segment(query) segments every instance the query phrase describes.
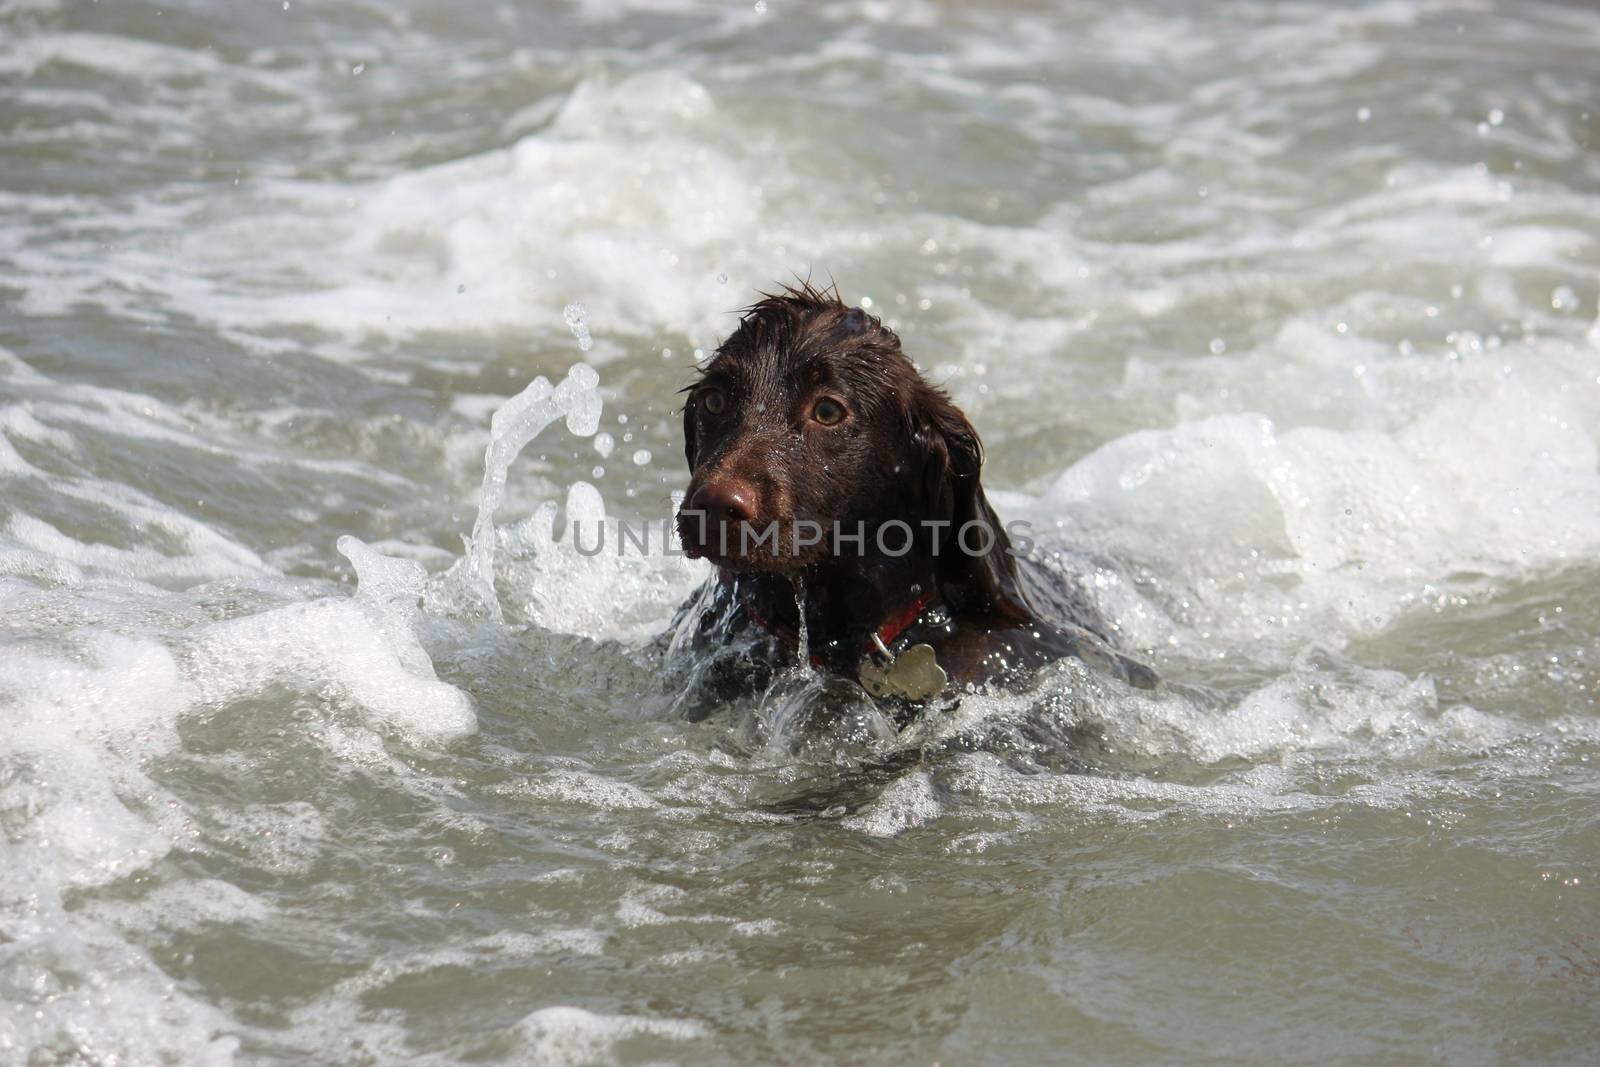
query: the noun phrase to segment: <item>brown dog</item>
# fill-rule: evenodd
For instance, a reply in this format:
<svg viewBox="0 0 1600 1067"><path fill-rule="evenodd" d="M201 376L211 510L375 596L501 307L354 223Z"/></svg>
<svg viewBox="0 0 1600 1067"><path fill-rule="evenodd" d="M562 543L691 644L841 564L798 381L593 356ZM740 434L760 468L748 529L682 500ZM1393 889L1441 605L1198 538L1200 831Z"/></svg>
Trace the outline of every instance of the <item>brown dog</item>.
<svg viewBox="0 0 1600 1067"><path fill-rule="evenodd" d="M1104 624L1070 589L1038 590L1034 573L989 504L980 481L983 448L973 427L945 394L925 381L901 350L899 338L876 318L808 285L767 296L751 307L688 392L683 421L691 481L676 520L686 555L714 562L719 571L679 623L701 649L744 636L759 644L739 660L755 674L743 684L760 684L763 661L791 661L802 646L815 667L859 681L870 693L912 707L969 684L1020 681L1042 664L1073 654L1103 665L1134 685L1154 684L1150 670L1111 651ZM1032 604L1024 582L1056 604L1067 617L1046 619Z"/></svg>

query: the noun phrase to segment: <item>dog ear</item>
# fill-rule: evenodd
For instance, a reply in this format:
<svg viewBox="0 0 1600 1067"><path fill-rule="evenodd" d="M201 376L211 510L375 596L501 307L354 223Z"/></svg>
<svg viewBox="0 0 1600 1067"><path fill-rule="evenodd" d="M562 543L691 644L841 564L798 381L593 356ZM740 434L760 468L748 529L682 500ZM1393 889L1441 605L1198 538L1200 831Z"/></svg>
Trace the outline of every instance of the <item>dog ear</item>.
<svg viewBox="0 0 1600 1067"><path fill-rule="evenodd" d="M1021 590L1021 582L1009 539L981 485L982 444L972 424L940 390L924 386L911 397L906 412L914 462L922 469L913 471L913 509L920 517L950 523L936 534L938 571L942 594L960 610L991 612L1025 620L1033 617Z"/></svg>
<svg viewBox="0 0 1600 1067"><path fill-rule="evenodd" d="M697 462L698 447L697 442L696 411L692 396L685 403L682 414L686 458L691 474L694 470Z"/></svg>

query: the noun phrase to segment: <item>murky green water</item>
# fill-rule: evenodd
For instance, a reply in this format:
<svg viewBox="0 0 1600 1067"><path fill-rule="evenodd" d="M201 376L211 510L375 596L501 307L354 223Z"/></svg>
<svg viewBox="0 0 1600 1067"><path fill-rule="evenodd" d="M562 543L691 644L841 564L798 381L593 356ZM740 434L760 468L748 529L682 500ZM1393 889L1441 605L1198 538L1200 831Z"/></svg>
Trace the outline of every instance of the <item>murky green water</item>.
<svg viewBox="0 0 1600 1067"><path fill-rule="evenodd" d="M1600 15L1577 3L986 5L917 1L384 6L345 0L168 5L15 0L0 6L0 1059L3 1063L1581 1063L1600 1049L1600 267ZM540 510L658 520L684 481L675 392L759 288L809 273L882 314L985 434L990 489L1004 517L1033 521L1169 686L1147 695L1063 663L1026 696L977 695L894 746L804 727L804 679L699 725L665 716L674 683L647 645L701 575L683 560L579 556ZM512 464L494 554L502 622L486 614L462 539L474 527L491 415L539 374L557 381L581 358L600 373L600 440L550 426ZM581 302L595 345L583 353L561 314Z"/></svg>

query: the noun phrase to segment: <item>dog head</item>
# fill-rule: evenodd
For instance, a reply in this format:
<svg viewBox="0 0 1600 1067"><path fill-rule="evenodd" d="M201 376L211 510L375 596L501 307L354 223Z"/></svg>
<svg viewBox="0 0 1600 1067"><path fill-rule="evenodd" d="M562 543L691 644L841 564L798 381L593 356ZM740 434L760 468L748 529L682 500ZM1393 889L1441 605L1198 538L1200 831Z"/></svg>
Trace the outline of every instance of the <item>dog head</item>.
<svg viewBox="0 0 1600 1067"><path fill-rule="evenodd" d="M677 519L685 553L731 571L796 572L819 566L847 572L885 554L914 555L936 574L942 593L959 606L1023 611L1008 540L981 487L982 445L972 425L943 391L926 382L903 352L897 335L862 309L844 305L836 294L803 286L767 296L752 306L687 391L683 422L691 480Z"/></svg>

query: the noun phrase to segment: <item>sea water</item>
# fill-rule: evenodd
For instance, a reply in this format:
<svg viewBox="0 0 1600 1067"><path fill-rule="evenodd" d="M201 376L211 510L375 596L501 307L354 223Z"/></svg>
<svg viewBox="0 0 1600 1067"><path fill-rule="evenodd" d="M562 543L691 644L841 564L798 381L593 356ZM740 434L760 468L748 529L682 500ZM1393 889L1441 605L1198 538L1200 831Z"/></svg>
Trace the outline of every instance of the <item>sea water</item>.
<svg viewBox="0 0 1600 1067"><path fill-rule="evenodd" d="M595 0L564 4L6 0L0 28L0 1063L1576 1063L1600 1050L1600 15L1584 4L1392 0L1357 4ZM900 737L866 707L827 725L805 715L822 683L803 675L697 724L678 719L656 640L706 572L678 555L579 551L572 530L662 521L685 482L677 392L759 291L802 277L885 319L984 434L987 485L1004 519L1024 520L1166 685L1150 694L1063 662L1026 694L976 695Z"/></svg>

